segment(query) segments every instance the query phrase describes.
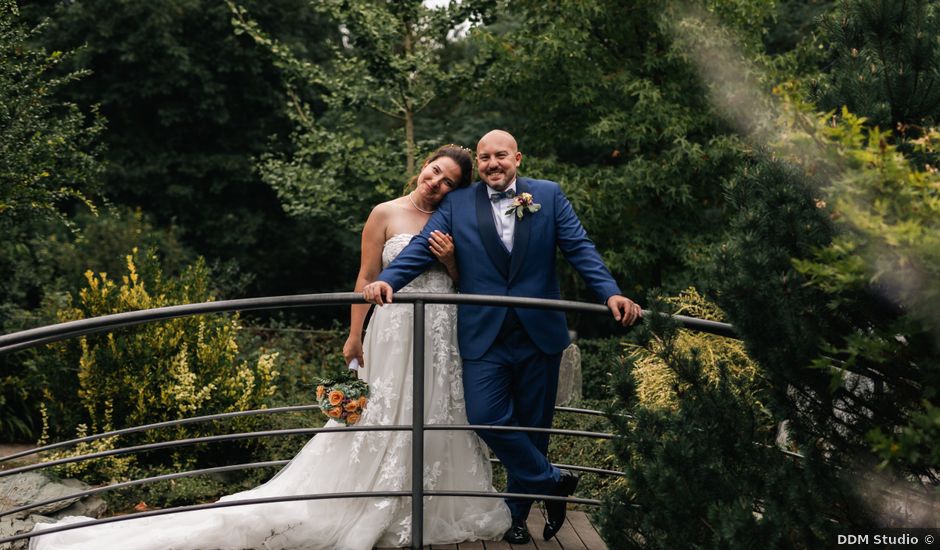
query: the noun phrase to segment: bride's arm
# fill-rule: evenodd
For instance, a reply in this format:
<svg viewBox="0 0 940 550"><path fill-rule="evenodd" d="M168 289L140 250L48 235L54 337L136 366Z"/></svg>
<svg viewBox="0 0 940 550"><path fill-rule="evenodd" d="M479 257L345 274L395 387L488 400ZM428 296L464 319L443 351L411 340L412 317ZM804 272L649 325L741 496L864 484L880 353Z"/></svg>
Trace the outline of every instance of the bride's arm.
<svg viewBox="0 0 940 550"><path fill-rule="evenodd" d="M376 279L382 269L382 251L384 247L388 205L380 204L373 209L363 229L361 241L361 256L360 269L356 281L354 291L361 292L362 288ZM363 357L362 338L363 324L370 306L369 304L352 304L351 309L351 315L349 335L343 349L343 356L348 365L354 358L359 360L360 365L365 366Z"/></svg>

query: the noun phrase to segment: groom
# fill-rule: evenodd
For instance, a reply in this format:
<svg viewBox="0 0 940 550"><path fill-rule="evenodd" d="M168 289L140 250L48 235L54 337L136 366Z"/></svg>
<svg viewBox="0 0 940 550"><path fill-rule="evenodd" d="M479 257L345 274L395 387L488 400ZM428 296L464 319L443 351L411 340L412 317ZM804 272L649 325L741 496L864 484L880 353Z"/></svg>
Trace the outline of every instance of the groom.
<svg viewBox="0 0 940 550"><path fill-rule="evenodd" d="M437 261L429 249L429 235L435 231L453 235L457 255L461 293L560 299L560 292L555 267L556 246L623 326L632 325L641 314L638 304L623 296L557 183L515 176L522 158L512 134L496 129L481 138L477 146L478 171L482 181L447 194L423 230L373 282L362 290L366 300L381 305L392 302L393 294ZM551 428L561 356L570 342L564 312L471 305L458 306L458 330L468 421L473 424ZM479 434L508 470L508 492L570 496L579 480L575 474L551 465L547 458L548 434L480 430ZM504 538L514 545L530 541L526 525L531 499L508 499L513 525ZM547 501L548 516L543 536L547 541L561 528L565 518L564 502ZM525 192L531 195L532 207L520 206Z"/></svg>

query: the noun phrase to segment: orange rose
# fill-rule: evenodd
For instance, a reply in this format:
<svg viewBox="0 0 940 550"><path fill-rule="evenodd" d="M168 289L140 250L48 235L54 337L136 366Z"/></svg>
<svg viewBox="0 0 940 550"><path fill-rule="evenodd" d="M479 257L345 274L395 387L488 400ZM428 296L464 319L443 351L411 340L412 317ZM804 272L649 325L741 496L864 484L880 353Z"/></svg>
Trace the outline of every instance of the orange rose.
<svg viewBox="0 0 940 550"><path fill-rule="evenodd" d="M356 413L352 413L347 416L347 417L346 421L347 425L351 425L355 424L359 421L360 417L360 415Z"/></svg>
<svg viewBox="0 0 940 550"><path fill-rule="evenodd" d="M338 390L334 390L329 393L329 403L332 405L339 405L344 399L344 393Z"/></svg>
<svg viewBox="0 0 940 550"><path fill-rule="evenodd" d="M342 415L342 408L340 407L333 407L326 412L327 415L333 418L340 418Z"/></svg>
<svg viewBox="0 0 940 550"><path fill-rule="evenodd" d="M348 412L356 412L359 408L359 406L358 401L354 400L351 400L344 405L344 409Z"/></svg>
<svg viewBox="0 0 940 550"><path fill-rule="evenodd" d="M366 408L366 403L367 405L368 400L365 396L361 396L358 401L358 404L359 408L364 409Z"/></svg>
<svg viewBox="0 0 940 550"><path fill-rule="evenodd" d="M323 396L325 392L325 388L323 385L319 385L316 389L316 397L319 401Z"/></svg>

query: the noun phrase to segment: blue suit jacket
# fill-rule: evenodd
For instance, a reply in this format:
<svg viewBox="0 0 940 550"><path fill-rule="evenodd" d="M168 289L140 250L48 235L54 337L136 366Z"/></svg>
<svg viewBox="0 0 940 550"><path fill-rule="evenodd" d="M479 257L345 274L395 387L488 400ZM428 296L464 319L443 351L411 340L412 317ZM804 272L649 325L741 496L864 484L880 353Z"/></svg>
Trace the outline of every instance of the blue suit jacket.
<svg viewBox="0 0 940 550"><path fill-rule="evenodd" d="M517 177L516 193L529 192L542 209L516 220L513 250L510 254L499 239L485 184L478 181L467 188L455 190L446 196L423 229L379 276L378 280L388 282L396 292L428 268L436 259L428 249L428 236L434 229L450 234L454 237L460 280L460 292L465 293L560 299L560 292L555 266L556 244L603 303L612 295L621 293L558 184L554 182ZM502 326L507 310L503 307L460 305L458 309L458 330L461 355L467 359L478 359L489 349ZM517 316L529 336L543 353L553 354L561 351L570 344L564 312L517 308Z"/></svg>

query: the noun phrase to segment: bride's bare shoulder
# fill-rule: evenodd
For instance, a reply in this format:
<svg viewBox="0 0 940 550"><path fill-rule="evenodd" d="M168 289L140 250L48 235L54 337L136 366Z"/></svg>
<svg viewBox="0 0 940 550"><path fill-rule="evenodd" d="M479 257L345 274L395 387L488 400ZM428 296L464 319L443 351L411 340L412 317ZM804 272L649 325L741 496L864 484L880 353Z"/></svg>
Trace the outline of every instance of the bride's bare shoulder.
<svg viewBox="0 0 940 550"><path fill-rule="evenodd" d="M374 221L385 220L394 215L401 210L402 206L400 203L400 198L383 202L375 205L369 215L369 219Z"/></svg>
<svg viewBox="0 0 940 550"><path fill-rule="evenodd" d="M406 206L406 197L399 197L394 199L380 203L373 207L372 213L385 216L399 212Z"/></svg>
<svg viewBox="0 0 940 550"><path fill-rule="evenodd" d="M393 235L402 232L402 228L408 225L406 222L408 212L406 206L403 202L408 200L404 196L375 205L373 208L366 222L364 229L364 235L371 235L376 239L382 238L383 242Z"/></svg>

